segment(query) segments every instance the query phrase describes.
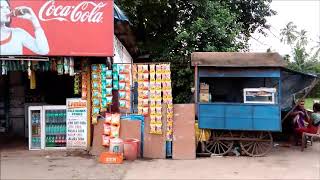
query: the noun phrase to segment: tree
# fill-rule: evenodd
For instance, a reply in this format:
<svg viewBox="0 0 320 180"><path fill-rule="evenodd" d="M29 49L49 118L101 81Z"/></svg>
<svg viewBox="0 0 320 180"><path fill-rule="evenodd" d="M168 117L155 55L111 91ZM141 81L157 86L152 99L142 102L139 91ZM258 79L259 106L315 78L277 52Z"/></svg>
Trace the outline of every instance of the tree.
<svg viewBox="0 0 320 180"><path fill-rule="evenodd" d="M265 18L276 13L270 9L270 0L186 0L160 0L156 1L144 0L119 0L114 2L116 2L127 14L132 24L137 38L138 44L142 54L148 53L154 61L169 61L172 65L172 79L174 102L179 103L189 102L192 95L190 90L193 85L193 70L190 66L190 54L195 51L233 51L246 50L248 46L248 40L251 33L258 29L261 33L264 28L268 28Z"/></svg>
<svg viewBox="0 0 320 180"><path fill-rule="evenodd" d="M308 47L309 41L307 35L307 31L303 29L299 31L298 32L297 27L293 22L289 22L281 31L280 36L281 34L281 41L291 46L292 50L292 57L293 57L292 61L288 61L288 67L294 70L296 70L302 72L316 73L320 73L320 69L319 54L318 50L314 53L312 53L312 50L310 51L307 50L307 45ZM289 55L285 56L288 57Z"/></svg>

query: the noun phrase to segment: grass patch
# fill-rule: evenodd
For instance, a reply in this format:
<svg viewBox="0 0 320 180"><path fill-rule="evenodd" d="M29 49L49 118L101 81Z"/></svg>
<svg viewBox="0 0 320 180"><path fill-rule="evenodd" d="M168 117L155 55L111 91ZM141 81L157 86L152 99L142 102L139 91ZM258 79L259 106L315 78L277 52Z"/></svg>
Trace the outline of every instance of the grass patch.
<svg viewBox="0 0 320 180"><path fill-rule="evenodd" d="M309 110L313 110L313 100L320 100L320 98L306 98L305 101L305 108Z"/></svg>

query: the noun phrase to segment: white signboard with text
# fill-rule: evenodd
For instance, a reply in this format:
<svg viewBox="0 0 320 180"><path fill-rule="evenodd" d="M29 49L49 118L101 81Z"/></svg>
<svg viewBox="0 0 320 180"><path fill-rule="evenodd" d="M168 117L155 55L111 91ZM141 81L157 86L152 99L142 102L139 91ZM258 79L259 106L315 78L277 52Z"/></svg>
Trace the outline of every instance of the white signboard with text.
<svg viewBox="0 0 320 180"><path fill-rule="evenodd" d="M83 149L87 148L87 101L80 98L71 98L67 100L66 104L67 108L66 116L67 130L67 148L74 148Z"/></svg>

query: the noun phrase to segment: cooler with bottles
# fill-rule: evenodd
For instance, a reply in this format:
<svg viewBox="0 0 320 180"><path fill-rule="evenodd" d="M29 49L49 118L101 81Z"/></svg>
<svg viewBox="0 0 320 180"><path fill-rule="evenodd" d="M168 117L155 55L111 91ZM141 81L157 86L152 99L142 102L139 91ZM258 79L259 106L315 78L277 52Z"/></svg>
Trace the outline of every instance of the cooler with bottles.
<svg viewBox="0 0 320 180"><path fill-rule="evenodd" d="M30 106L28 110L29 124L29 150L52 149L66 149L66 106Z"/></svg>

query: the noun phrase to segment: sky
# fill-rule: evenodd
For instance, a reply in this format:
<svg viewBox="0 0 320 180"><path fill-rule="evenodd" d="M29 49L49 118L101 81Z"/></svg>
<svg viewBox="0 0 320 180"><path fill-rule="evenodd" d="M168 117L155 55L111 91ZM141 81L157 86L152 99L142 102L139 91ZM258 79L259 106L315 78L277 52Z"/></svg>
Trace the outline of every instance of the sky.
<svg viewBox="0 0 320 180"><path fill-rule="evenodd" d="M267 18L267 23L271 26L270 30L267 30L268 35L266 38L258 33L254 33L252 38L249 40L250 48L250 52L266 52L269 47L272 51L279 52L281 55L290 54L291 50L290 46L284 44L280 42L280 30L285 27L285 25L291 21L296 25L298 30L304 29L308 32L307 35L310 40L309 50L317 44L315 43L320 41L320 0L273 0L271 4L271 9L277 11L277 15L272 16Z"/></svg>

